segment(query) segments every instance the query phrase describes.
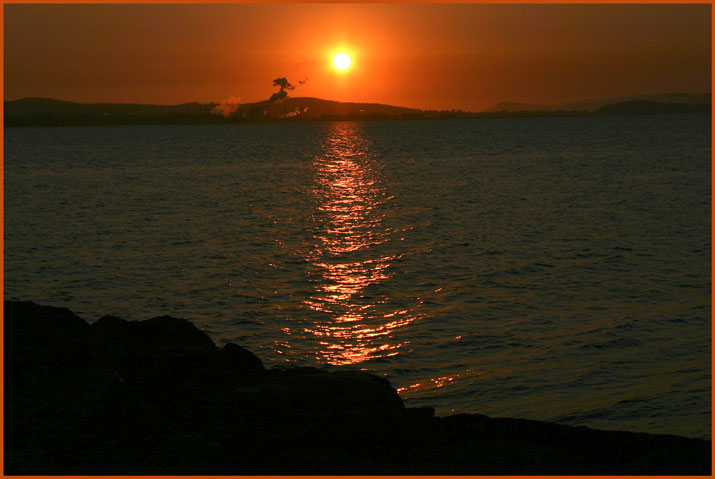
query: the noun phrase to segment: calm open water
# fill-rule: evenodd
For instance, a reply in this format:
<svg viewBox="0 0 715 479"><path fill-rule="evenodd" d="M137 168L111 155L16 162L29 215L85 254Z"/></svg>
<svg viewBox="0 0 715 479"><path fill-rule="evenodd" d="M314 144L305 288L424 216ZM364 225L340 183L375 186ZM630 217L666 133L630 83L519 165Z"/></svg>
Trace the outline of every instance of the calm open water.
<svg viewBox="0 0 715 479"><path fill-rule="evenodd" d="M133 320L168 314L192 320L218 343L233 341L257 353L267 365L313 365L362 368L387 377L410 406L431 405L442 415L455 411L537 419L599 428L710 437L711 331L710 233L711 175L710 115L663 115L655 116L281 124L34 128L5 129L5 297L68 307L91 322L108 313Z"/></svg>

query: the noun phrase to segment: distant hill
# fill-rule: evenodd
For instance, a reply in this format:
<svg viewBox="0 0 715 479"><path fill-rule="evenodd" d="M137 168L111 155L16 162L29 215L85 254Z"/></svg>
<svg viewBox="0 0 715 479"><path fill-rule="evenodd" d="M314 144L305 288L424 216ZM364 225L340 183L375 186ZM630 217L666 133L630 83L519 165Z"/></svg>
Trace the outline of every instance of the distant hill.
<svg viewBox="0 0 715 479"><path fill-rule="evenodd" d="M24 98L17 100L4 102L4 109L5 115L23 115L44 114L53 115L62 114L113 115L156 115L179 114L207 114L217 105L214 103L202 104L194 102L176 105L129 104L121 103L82 103L44 98Z"/></svg>
<svg viewBox="0 0 715 479"><path fill-rule="evenodd" d="M236 105L236 110L225 116L213 110L219 105L215 103L189 103L177 105L161 105L110 103L82 103L43 98L26 98L4 102L5 126L34 126L100 124L193 123L217 123L246 120L269 120L285 118L307 119L368 118L384 119L401 118L406 115L419 115L423 111L415 109L374 103L361 103L339 102L307 97L288 98L273 102L265 101Z"/></svg>
<svg viewBox="0 0 715 479"><path fill-rule="evenodd" d="M664 102L640 100L634 100L605 105L598 109L595 113L602 115L606 114L611 115L656 114L683 113L708 112L711 108L709 104L697 104Z"/></svg>
<svg viewBox="0 0 715 479"><path fill-rule="evenodd" d="M709 105L711 102L711 93L698 94L682 93L665 93L663 94L648 94L636 95L625 97L593 99L588 99L580 101L555 104L533 104L510 102L502 102L484 111L487 112L500 112L504 111L509 112L532 111L582 111L593 112L606 105L631 101L651 101L665 103L676 103L696 105Z"/></svg>
<svg viewBox="0 0 715 479"><path fill-rule="evenodd" d="M624 99L598 99L552 105L538 105L518 103L501 103L487 111L474 113L460 110L442 111L424 110L374 103L339 102L309 97L289 97L272 102L266 101L240 104L228 102L220 104L195 102L176 105L164 105L113 103L82 103L43 98L26 98L4 102L4 126L70 126L93 125L228 123L279 121L354 120L397 120L481 118L626 114L683 113L710 111L711 94L696 94L675 93L658 95L645 95Z"/></svg>

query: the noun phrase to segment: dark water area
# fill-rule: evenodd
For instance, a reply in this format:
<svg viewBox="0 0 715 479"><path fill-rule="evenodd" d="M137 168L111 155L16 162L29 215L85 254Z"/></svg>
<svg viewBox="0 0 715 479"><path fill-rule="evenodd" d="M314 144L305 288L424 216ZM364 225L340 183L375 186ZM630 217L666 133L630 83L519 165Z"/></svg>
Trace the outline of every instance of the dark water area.
<svg viewBox="0 0 715 479"><path fill-rule="evenodd" d="M601 428L710 438L711 370L711 163L710 114L389 122L40 128L6 128L4 157L5 297L67 307L92 323L105 313L136 320L167 314L191 320L217 343L235 342L255 352L267 366L294 365L363 369L386 377L410 406L433 405L439 415L462 412L543 420Z"/></svg>

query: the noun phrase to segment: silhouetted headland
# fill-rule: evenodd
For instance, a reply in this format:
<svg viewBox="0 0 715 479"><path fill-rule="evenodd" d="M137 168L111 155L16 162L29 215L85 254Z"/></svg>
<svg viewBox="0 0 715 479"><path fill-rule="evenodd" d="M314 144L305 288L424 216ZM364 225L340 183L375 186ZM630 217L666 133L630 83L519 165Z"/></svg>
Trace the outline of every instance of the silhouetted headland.
<svg viewBox="0 0 715 479"><path fill-rule="evenodd" d="M28 302L5 301L5 474L16 475L198 474L203 475L252 474L472 474L572 474L709 475L711 470L711 442L668 435L601 431L520 419L495 419L474 413L435 418L431 408L407 408L387 380L365 372L344 370L331 373L314 368L265 369L259 358L234 343L219 347L188 321L167 316L133 322L106 315L91 325L67 309L43 306Z"/></svg>
<svg viewBox="0 0 715 479"><path fill-rule="evenodd" d="M488 112L520 112L529 111L533 112L544 111L550 112L559 111L570 111L593 112L607 105L615 104L633 101L651 101L661 103L673 103L693 105L711 105L711 93L696 94L690 93L663 93L661 94L642 94L623 97L601 98L595 98L577 101L553 104L533 104L514 102L501 102L486 110Z"/></svg>
<svg viewBox="0 0 715 479"><path fill-rule="evenodd" d="M711 94L676 94L644 95L620 98L587 100L553 105L536 105L508 102L502 102L485 111L473 112L458 110L424 110L374 103L339 102L309 97L288 97L282 88L268 100L252 103L227 102L217 103L188 103L177 105L161 105L106 103L81 103L43 98L26 98L4 102L4 123L5 127L40 126L131 125L156 124L225 124L267 122L292 122L346 120L406 120L560 116L576 116L622 114L650 114L710 112Z"/></svg>

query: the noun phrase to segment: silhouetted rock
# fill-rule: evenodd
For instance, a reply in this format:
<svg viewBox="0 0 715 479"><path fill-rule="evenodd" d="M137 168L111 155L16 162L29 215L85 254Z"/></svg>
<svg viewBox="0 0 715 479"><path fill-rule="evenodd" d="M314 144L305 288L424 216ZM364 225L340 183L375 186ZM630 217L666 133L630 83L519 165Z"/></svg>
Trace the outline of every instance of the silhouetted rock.
<svg viewBox="0 0 715 479"><path fill-rule="evenodd" d="M417 408L406 408L405 411L407 417L415 421L423 421L430 420L434 417L435 409L431 407L421 407Z"/></svg>
<svg viewBox="0 0 715 479"><path fill-rule="evenodd" d="M404 406L396 391L385 379L360 371L345 371L329 372L311 368L294 368L286 370L272 370L259 380L236 389L233 393L233 401L246 409L257 411L271 418L280 418L283 422L299 421L304 426L311 424L316 428L340 428L343 434L355 433L364 429L380 427L386 423L401 419L404 412Z"/></svg>
<svg viewBox="0 0 715 479"><path fill-rule="evenodd" d="M175 348L193 348L211 350L216 348L208 336L186 320L165 316L153 318L145 321L131 322L111 316L104 316L90 327L97 345L112 353L131 356L144 355L157 350Z"/></svg>
<svg viewBox="0 0 715 479"><path fill-rule="evenodd" d="M88 359L89 340L90 334L89 327L85 321L67 309L43 306L28 302L18 302L6 301L4 321L4 353L6 369L18 371L18 375L5 377L6 385L12 387L12 380L25 381L32 380L33 375L61 373L81 365Z"/></svg>
<svg viewBox="0 0 715 479"><path fill-rule="evenodd" d="M32 303L5 301L5 473L16 475L120 475L407 474L642 474L710 474L710 442L671 436L600 431L526 420L490 418L476 414L435 417L433 408L406 408L387 380L365 372L344 370L330 372L308 367L266 370L254 354L232 343L218 349L208 337L187 321L165 316L135 323L107 315L91 326L65 308L40 307Z"/></svg>
<svg viewBox="0 0 715 479"><path fill-rule="evenodd" d="M255 354L233 343L227 343L217 355L218 360L222 362L226 367L230 366L239 370L244 374L252 377L259 376L265 372L262 362Z"/></svg>

